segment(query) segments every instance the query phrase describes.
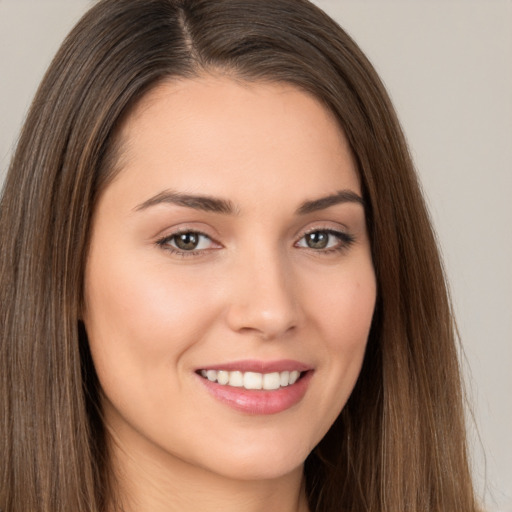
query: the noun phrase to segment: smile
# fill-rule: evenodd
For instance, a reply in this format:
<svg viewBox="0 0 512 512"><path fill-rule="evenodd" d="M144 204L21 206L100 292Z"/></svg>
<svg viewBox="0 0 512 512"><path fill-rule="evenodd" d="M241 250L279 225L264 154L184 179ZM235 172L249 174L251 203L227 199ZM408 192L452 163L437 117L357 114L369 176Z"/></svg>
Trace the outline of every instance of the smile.
<svg viewBox="0 0 512 512"><path fill-rule="evenodd" d="M221 364L197 369L195 373L206 390L217 400L233 409L246 414L257 415L265 415L283 412L293 407L301 402L307 392L310 383L315 372L314 368L306 364L290 360L282 360L270 362L248 360Z"/></svg>
<svg viewBox="0 0 512 512"><path fill-rule="evenodd" d="M223 370L204 369L200 371L200 375L211 382L214 382L223 386L227 386L241 388L248 390L276 390L293 385L301 377L301 372L296 370L265 373L261 373L248 371L244 372L237 370L233 371Z"/></svg>

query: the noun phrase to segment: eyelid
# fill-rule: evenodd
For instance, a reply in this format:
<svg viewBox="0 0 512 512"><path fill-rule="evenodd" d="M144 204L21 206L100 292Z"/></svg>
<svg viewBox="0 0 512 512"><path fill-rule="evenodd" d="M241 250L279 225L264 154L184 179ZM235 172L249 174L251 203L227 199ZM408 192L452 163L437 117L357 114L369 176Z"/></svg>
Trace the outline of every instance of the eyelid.
<svg viewBox="0 0 512 512"><path fill-rule="evenodd" d="M196 228L192 228L187 226L183 226L158 238L155 243L162 249L178 256L184 257L201 255L211 251L222 247L223 246L211 236L204 232ZM180 249L169 244L170 241L182 234L194 234L209 239L214 247L199 249L194 249L189 251Z"/></svg>
<svg viewBox="0 0 512 512"><path fill-rule="evenodd" d="M336 228L324 226L314 226L303 231L302 233L295 243L294 246L301 248L320 254L328 254L334 252L341 252L348 249L356 240L355 236L346 229ZM317 232L322 232L337 237L340 243L334 247L328 247L321 249L317 249L305 246L298 246L299 242L303 240L307 236Z"/></svg>

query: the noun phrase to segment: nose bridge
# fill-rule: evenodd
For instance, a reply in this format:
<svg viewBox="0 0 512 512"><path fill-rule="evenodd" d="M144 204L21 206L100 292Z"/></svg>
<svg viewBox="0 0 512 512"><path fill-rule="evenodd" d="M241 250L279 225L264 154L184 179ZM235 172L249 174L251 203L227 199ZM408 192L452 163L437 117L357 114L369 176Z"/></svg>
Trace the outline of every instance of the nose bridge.
<svg viewBox="0 0 512 512"><path fill-rule="evenodd" d="M297 298L295 294L291 268L283 251L269 247L260 249L249 251L238 258L234 266L233 285L228 315L228 321L231 328L237 331L253 332L266 339L276 338L294 328L298 321L298 311Z"/></svg>

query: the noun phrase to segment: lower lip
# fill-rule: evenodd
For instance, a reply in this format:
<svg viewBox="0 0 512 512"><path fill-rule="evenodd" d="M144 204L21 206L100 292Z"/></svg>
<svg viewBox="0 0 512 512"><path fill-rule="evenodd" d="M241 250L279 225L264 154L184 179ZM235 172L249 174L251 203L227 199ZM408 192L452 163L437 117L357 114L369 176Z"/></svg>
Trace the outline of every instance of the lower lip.
<svg viewBox="0 0 512 512"><path fill-rule="evenodd" d="M198 377L209 392L218 400L234 409L248 414L257 415L267 415L280 413L292 407L301 401L305 394L312 376L313 371L307 371L297 382L292 385L274 390L247 390L242 387L234 387L226 385L221 385L215 382L210 381L198 375Z"/></svg>

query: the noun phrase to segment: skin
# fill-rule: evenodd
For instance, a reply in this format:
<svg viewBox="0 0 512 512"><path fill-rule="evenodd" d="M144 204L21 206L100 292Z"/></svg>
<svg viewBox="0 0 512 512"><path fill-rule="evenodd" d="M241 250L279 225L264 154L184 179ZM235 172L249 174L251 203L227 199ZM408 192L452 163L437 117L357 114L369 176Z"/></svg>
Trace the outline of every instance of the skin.
<svg viewBox="0 0 512 512"><path fill-rule="evenodd" d="M360 182L346 139L330 113L316 99L286 84L240 83L224 77L203 76L196 79L162 83L143 98L122 127L120 173L101 195L96 209L85 277L85 309L83 314L95 366L102 387L105 422L111 438L112 465L119 483L118 492L125 511L308 511L302 483L303 462L334 421L348 399L360 371L375 303L376 287L363 206L357 201L342 202L305 213L297 211L303 203L346 191L361 196ZM265 361L292 359L309 365L312 374L305 396L294 406L275 414L248 414L224 404L208 393L196 369L246 359ZM166 202L150 201L164 191L220 198L232 205L232 213L214 212ZM177 230L204 233L197 250L182 254L175 253ZM327 248L310 247L310 231L328 238ZM327 234L328 229L350 235L351 244L345 238Z"/></svg>

